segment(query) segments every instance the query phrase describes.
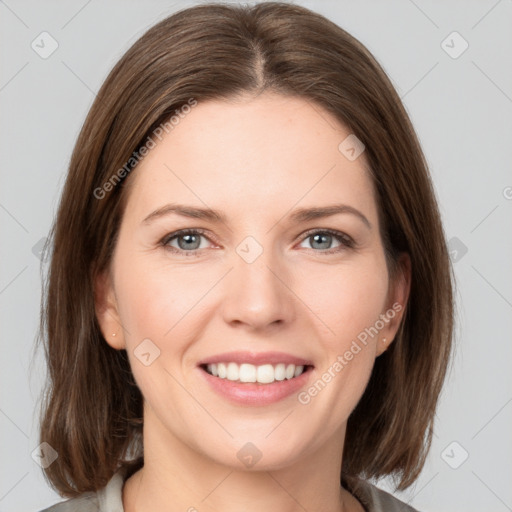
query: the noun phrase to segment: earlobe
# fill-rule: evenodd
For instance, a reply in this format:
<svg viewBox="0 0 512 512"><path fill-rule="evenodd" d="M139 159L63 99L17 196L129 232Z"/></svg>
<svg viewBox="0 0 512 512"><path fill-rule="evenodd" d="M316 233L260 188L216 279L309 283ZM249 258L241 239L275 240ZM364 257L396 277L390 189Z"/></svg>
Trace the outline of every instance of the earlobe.
<svg viewBox="0 0 512 512"><path fill-rule="evenodd" d="M114 349L120 350L125 348L124 334L120 320L117 306L117 302L110 274L107 271L96 276L94 286L95 312L101 331L106 342Z"/></svg>
<svg viewBox="0 0 512 512"><path fill-rule="evenodd" d="M388 349L391 344L393 340L387 341L389 340L385 337L381 338L379 338L377 342L376 353L376 357L380 356L383 353Z"/></svg>

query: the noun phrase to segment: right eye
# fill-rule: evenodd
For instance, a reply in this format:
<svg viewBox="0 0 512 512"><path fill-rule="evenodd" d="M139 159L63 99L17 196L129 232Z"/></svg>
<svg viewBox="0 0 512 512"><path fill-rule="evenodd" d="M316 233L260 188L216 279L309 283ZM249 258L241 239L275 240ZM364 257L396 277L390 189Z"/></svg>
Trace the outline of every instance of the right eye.
<svg viewBox="0 0 512 512"><path fill-rule="evenodd" d="M165 236L160 243L164 247L172 252L183 254L189 256L197 255L197 252L206 247L201 247L201 239L210 240L204 235L204 231L196 229L187 229L183 230L177 231ZM176 242L177 246L172 244L172 242Z"/></svg>

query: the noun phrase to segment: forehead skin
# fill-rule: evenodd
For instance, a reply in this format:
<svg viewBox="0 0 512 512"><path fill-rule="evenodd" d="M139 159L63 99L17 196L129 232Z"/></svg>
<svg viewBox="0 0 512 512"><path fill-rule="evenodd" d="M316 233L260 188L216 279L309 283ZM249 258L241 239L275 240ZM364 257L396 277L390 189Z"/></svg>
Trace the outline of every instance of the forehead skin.
<svg viewBox="0 0 512 512"><path fill-rule="evenodd" d="M141 220L157 207L176 202L226 211L228 222L224 229L250 229L252 235L259 224L259 234L268 232L277 222L286 223L286 214L296 207L301 208L339 203L348 204L364 213L373 226L372 231L374 235L378 233L378 217L373 184L366 167L364 153L354 161L348 160L338 149L339 144L351 133L330 114L305 99L268 93L255 98L247 97L229 101L207 101L192 108L162 140L152 137L157 144L143 159L128 178L128 184L125 217ZM346 222L359 223L354 215L344 215Z"/></svg>

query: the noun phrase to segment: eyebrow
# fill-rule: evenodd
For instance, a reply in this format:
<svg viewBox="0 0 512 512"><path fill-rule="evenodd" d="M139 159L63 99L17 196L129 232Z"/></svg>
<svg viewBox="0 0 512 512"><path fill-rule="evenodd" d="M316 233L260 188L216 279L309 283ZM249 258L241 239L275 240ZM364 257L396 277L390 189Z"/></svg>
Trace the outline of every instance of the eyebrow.
<svg viewBox="0 0 512 512"><path fill-rule="evenodd" d="M174 214L189 218L200 219L216 223L222 223L227 224L227 218L223 213L217 210L209 208L202 208L179 204L168 204L150 213L141 223L148 224L157 219L172 214ZM351 214L357 216L371 231L372 225L364 214L352 206L343 204L335 204L322 207L298 208L289 215L289 221L294 223L305 222L340 214Z"/></svg>

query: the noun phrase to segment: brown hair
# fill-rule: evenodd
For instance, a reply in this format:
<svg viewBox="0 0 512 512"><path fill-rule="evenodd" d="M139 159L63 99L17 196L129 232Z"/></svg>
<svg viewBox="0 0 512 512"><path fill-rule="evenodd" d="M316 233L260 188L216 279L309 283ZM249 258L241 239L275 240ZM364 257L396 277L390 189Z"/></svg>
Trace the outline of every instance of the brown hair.
<svg viewBox="0 0 512 512"><path fill-rule="evenodd" d="M60 457L44 470L47 478L63 497L103 488L119 467L126 467L129 475L142 465L142 396L134 381L125 350L113 350L103 339L95 313L94 282L98 273L108 268L123 213L124 182L117 186L103 187L146 141L150 133L190 100L229 100L243 93L258 94L267 91L303 98L329 111L362 141L376 192L383 241L390 272L394 276L400 252L409 253L412 266L410 298L397 335L389 350L377 358L369 384L348 421L341 478L356 476L367 478L393 475L403 490L418 477L430 445L435 410L452 350L453 310L453 276L440 217L425 158L406 111L384 70L360 42L329 20L302 7L270 1L252 6L205 4L179 11L150 28L124 55L110 73L96 97L76 142L52 235L52 255L42 303L41 327L49 375L42 408L40 437L56 450ZM95 191L108 189L100 199Z"/></svg>

